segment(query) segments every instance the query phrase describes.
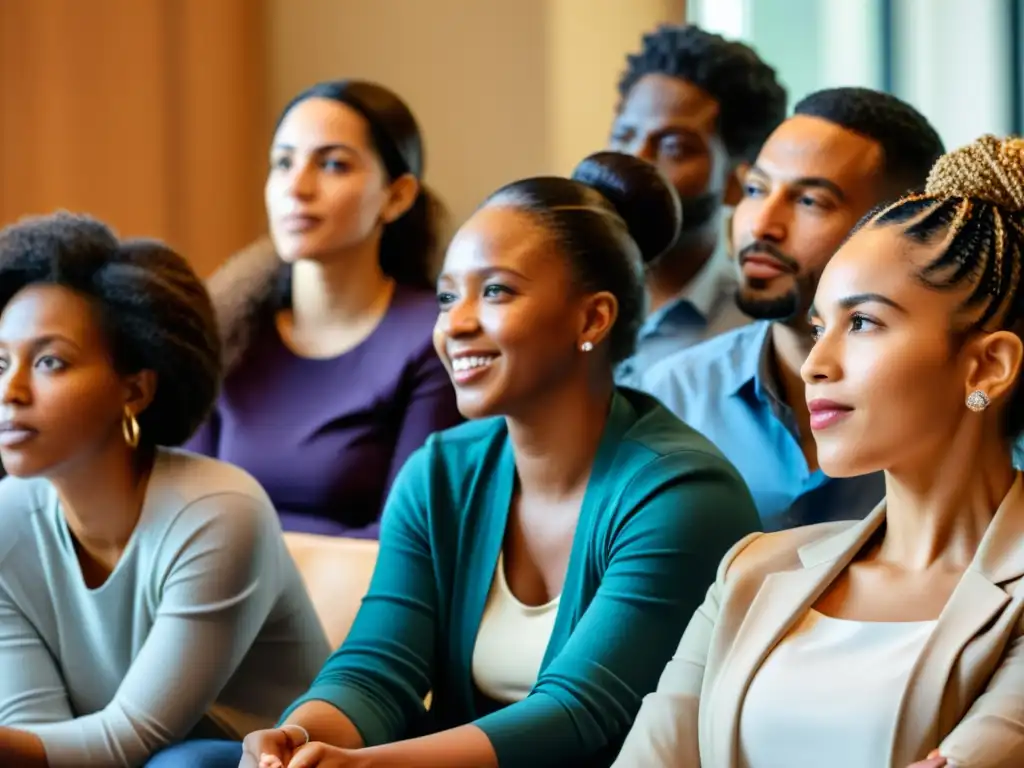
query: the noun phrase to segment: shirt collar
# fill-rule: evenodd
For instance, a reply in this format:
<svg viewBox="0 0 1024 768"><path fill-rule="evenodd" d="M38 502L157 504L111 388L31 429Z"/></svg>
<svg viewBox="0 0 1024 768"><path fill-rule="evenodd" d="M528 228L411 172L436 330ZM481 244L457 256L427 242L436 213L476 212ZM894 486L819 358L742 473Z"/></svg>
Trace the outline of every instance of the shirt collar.
<svg viewBox="0 0 1024 768"><path fill-rule="evenodd" d="M740 349L736 366L734 367L735 378L731 385L731 394L737 394L746 387L750 387L758 399L763 400L770 398L778 400L777 388L772 371L773 342L771 332L772 322L762 320L750 324L745 330L748 334L747 343Z"/></svg>
<svg viewBox="0 0 1024 768"><path fill-rule="evenodd" d="M729 289L729 277L728 270L731 266L724 252L719 248L706 262L683 290L649 316L641 329L641 335L652 333L664 323L681 314L691 314L695 312L705 324L709 322L711 316L719 302L724 298L722 294Z"/></svg>

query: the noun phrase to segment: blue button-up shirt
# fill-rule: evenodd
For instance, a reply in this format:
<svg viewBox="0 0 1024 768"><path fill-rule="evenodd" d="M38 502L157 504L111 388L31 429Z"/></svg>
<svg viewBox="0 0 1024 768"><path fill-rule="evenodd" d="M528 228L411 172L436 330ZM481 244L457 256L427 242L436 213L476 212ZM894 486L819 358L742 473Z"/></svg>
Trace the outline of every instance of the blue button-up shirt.
<svg viewBox="0 0 1024 768"><path fill-rule="evenodd" d="M656 396L677 416L710 439L733 462L750 487L766 530L779 530L812 523L864 518L884 496L884 480L882 472L856 478L829 478L819 469L810 471L801 448L798 427L792 409L783 401L771 372L772 347L769 322L760 321L732 331L674 355L653 367L641 381L641 388Z"/></svg>
<svg viewBox="0 0 1024 768"><path fill-rule="evenodd" d="M650 369L671 355L737 327L750 323L750 318L743 314L736 305L735 298L737 283L734 264L728 260L723 252L717 252L678 296L657 309L648 316L639 331L634 355L619 365L616 371L617 384L639 388L643 378Z"/></svg>

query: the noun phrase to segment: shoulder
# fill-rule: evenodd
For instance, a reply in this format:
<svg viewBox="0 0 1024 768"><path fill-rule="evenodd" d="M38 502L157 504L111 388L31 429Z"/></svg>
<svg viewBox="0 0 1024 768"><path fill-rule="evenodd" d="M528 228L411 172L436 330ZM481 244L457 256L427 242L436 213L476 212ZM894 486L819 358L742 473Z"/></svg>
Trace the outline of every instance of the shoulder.
<svg viewBox="0 0 1024 768"><path fill-rule="evenodd" d="M433 329L437 319L438 307L436 296L432 290L399 285L396 289L387 313L386 321L379 327L381 331L377 337L381 345L387 347L389 358L397 357L414 366L429 365L443 372L443 366L434 349L433 340Z"/></svg>
<svg viewBox="0 0 1024 768"><path fill-rule="evenodd" d="M212 527L271 528L279 526L275 509L269 497L257 481L245 471L229 463L178 449L159 449L147 493L146 504L154 522L160 522L179 527L183 519L200 526L206 521L216 524Z"/></svg>
<svg viewBox="0 0 1024 768"><path fill-rule="evenodd" d="M432 344L432 335L438 312L437 298L433 290L406 286L397 286L391 304L388 309L389 321L396 327L415 334L415 339L426 338Z"/></svg>
<svg viewBox="0 0 1024 768"><path fill-rule="evenodd" d="M736 384L737 371L745 368L752 355L758 354L766 332L765 324L760 322L741 326L671 355L647 371L642 378L642 389L660 397L670 396L676 392L691 392L697 394L701 402L706 402L708 391L723 391Z"/></svg>
<svg viewBox="0 0 1024 768"><path fill-rule="evenodd" d="M415 478L417 483L424 478L443 479L457 485L461 485L461 478L478 473L482 470L495 465L507 440L507 428L503 417L467 421L457 426L431 434L423 445L412 454L399 474L399 478L405 482L410 482Z"/></svg>
<svg viewBox="0 0 1024 768"><path fill-rule="evenodd" d="M55 492L48 481L41 479L24 479L6 475L0 482L0 568L11 552L26 546L26 542L34 540L33 532L38 517L42 515L55 498Z"/></svg>
<svg viewBox="0 0 1024 768"><path fill-rule="evenodd" d="M160 486L166 486L174 491L177 498L186 503L212 495L231 493L247 496L261 502L269 502L269 498L260 484L246 471L232 464L181 449L161 448L158 452L152 480Z"/></svg>
<svg viewBox="0 0 1024 768"><path fill-rule="evenodd" d="M616 476L622 480L639 477L651 482L673 483L697 473L716 472L741 486L743 482L735 468L709 439L682 421L652 395L630 389L619 389L620 394L626 398L635 411L636 419L626 431L616 449L616 455L612 464Z"/></svg>
<svg viewBox="0 0 1024 768"><path fill-rule="evenodd" d="M799 569L803 567L800 556L801 549L844 533L861 523L861 521L840 521L804 526L777 532L753 535L738 543L722 562L720 576L726 585L753 580L759 582L774 573Z"/></svg>

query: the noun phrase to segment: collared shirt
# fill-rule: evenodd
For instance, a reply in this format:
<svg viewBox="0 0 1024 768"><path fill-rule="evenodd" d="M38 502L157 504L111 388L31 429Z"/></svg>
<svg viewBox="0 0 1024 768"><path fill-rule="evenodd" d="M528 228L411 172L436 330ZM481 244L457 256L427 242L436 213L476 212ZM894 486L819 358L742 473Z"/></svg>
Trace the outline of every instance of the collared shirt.
<svg viewBox="0 0 1024 768"><path fill-rule="evenodd" d="M679 295L651 313L642 325L638 334L635 354L620 364L616 372L618 384L637 387L645 374L656 364L670 355L742 325L750 324L750 319L736 306L735 297L737 283L735 267L720 249L708 261Z"/></svg>
<svg viewBox="0 0 1024 768"><path fill-rule="evenodd" d="M819 469L810 471L801 448L798 427L792 409L783 401L771 370L772 347L769 322L761 321L734 330L670 357L648 372L640 387L658 398L681 419L710 439L738 469L750 488L766 530L779 530L807 524L864 518L884 496L884 480L882 472L856 478L829 478Z"/></svg>

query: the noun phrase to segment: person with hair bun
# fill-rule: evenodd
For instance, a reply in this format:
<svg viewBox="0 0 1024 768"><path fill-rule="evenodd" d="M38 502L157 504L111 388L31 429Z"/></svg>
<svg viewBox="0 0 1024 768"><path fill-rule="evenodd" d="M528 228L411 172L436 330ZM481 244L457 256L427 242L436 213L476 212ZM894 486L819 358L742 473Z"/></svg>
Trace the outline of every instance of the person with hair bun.
<svg viewBox="0 0 1024 768"><path fill-rule="evenodd" d="M267 723L312 680L330 648L284 542L274 508L260 486L246 473L230 465L171 448L185 441L210 410L220 382L220 350L210 298L185 260L158 241L119 241L106 226L88 217L61 214L25 220L0 231L0 456L10 476L0 482L0 765L24 768L117 768L141 765L161 748L191 736L239 736L259 722Z"/></svg>
<svg viewBox="0 0 1024 768"><path fill-rule="evenodd" d="M394 477L410 454L433 432L461 422L448 376L431 348L431 331L437 312L433 289L444 222L443 209L423 183L425 156L421 133L412 112L392 91L364 81L322 82L301 92L284 108L275 131L265 192L272 243L260 242L237 254L211 278L210 286L224 338L226 381L213 415L186 447L238 465L257 477L274 501L286 530L376 539L381 511Z"/></svg>
<svg viewBox="0 0 1024 768"><path fill-rule="evenodd" d="M306 694L285 711L280 728L248 735L240 765L247 768L333 766L470 767L608 766L646 693L651 691L683 628L714 576L717 559L759 523L753 501L737 472L712 445L648 396L613 384L613 365L631 353L645 311L643 265L676 240L680 216L678 198L652 165L627 155L602 152L583 161L571 178L532 178L511 183L492 194L452 240L438 284L440 310L434 343L455 385L460 410L471 422L433 436L408 462L395 483L384 517L377 568L351 632ZM223 763L183 753L179 765L235 766L243 747L224 745Z"/></svg>
<svg viewBox="0 0 1024 768"><path fill-rule="evenodd" d="M726 556L704 606L695 614L656 692L648 697L616 765L626 768L772 768L879 768L1015 768L1024 762L1024 480L1011 464L1011 448L1024 426L1024 391L1020 385L1024 355L1024 140L985 137L937 160L924 190L869 212L825 268L809 315L815 342L802 370L821 467L837 478L884 471L886 498L865 520L749 536Z"/></svg>

